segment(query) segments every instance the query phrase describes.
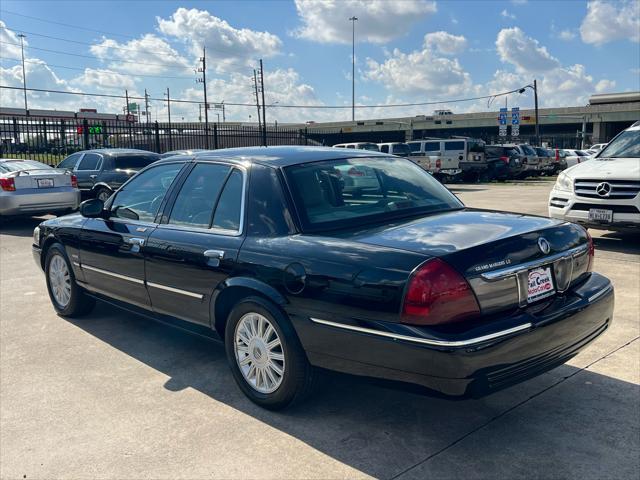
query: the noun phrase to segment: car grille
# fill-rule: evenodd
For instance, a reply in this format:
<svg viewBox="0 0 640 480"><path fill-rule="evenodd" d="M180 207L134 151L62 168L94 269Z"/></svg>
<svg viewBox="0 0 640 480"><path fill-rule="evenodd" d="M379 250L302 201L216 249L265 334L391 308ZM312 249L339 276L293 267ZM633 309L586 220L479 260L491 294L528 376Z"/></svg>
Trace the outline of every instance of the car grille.
<svg viewBox="0 0 640 480"><path fill-rule="evenodd" d="M575 194L581 197L594 198L627 199L631 199L638 195L640 191L640 182L631 180L606 180L606 181L594 179L581 179L575 181ZM606 183L610 188L608 195L602 195L597 192L598 186Z"/></svg>
<svg viewBox="0 0 640 480"><path fill-rule="evenodd" d="M597 204L579 203L575 203L570 210L587 211L591 209L602 209L611 210L615 213L640 213L637 207L630 205L621 205Z"/></svg>

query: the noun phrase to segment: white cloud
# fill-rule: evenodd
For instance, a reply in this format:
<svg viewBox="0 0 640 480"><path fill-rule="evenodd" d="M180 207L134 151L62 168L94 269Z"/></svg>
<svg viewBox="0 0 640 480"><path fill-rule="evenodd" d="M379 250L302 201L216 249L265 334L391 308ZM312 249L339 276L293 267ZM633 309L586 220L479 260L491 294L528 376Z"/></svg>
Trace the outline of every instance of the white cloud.
<svg viewBox="0 0 640 480"><path fill-rule="evenodd" d="M558 38L562 40L568 41L572 40L576 37L576 33L570 29L566 29L561 31L558 34Z"/></svg>
<svg viewBox="0 0 640 480"><path fill-rule="evenodd" d="M435 1L419 0L390 1L384 0L296 0L296 8L302 25L293 32L294 36L321 43L340 43L347 44L352 42L352 25L348 19L355 15L358 19L355 26L356 30L356 41L375 43L385 43L395 38L406 34L410 26L428 15L435 13L437 9Z"/></svg>
<svg viewBox="0 0 640 480"><path fill-rule="evenodd" d="M512 13L505 9L504 8L501 12L501 16L508 19L514 20L516 19L516 15Z"/></svg>
<svg viewBox="0 0 640 480"><path fill-rule="evenodd" d="M153 34L147 34L140 38L123 43L105 37L101 42L90 47L91 53L104 61L112 68L133 73L157 74L171 72L176 76L176 69L181 69L183 74L187 71L191 72L191 62L182 56L164 40Z"/></svg>
<svg viewBox="0 0 640 480"><path fill-rule="evenodd" d="M0 20L0 36L2 55L4 56L8 55L15 59L20 59L21 54L20 39L15 32L6 28L6 24ZM27 47L29 42L24 38L24 46Z"/></svg>
<svg viewBox="0 0 640 480"><path fill-rule="evenodd" d="M496 42L497 50L501 61L513 64L520 72L543 72L552 70L560 66L559 61L549 53L545 47L540 45L538 41L528 36L518 27L504 29L499 32Z"/></svg>
<svg viewBox="0 0 640 480"><path fill-rule="evenodd" d="M600 81L595 85L595 86L596 93L608 93L612 92L616 85L616 82L611 80L604 79Z"/></svg>
<svg viewBox="0 0 640 480"><path fill-rule="evenodd" d="M640 3L636 0L627 0L615 3L611 3L598 0L587 3L587 14L583 20L580 28L580 32L583 42L596 45L601 45L612 41L626 39L636 42L640 42Z"/></svg>
<svg viewBox="0 0 640 480"><path fill-rule="evenodd" d="M132 90L135 88L135 78L131 76L123 74L106 69L101 69L85 68L83 74L76 77L69 82L81 88L88 86L94 87L99 90L112 89L116 89L120 91L127 89Z"/></svg>
<svg viewBox="0 0 640 480"><path fill-rule="evenodd" d="M462 52L467 47L467 39L463 36L453 35L447 32L441 31L426 34L424 38L424 45L429 49L434 49L440 53L450 55Z"/></svg>
<svg viewBox="0 0 640 480"><path fill-rule="evenodd" d="M238 63L255 65L258 58L270 57L279 53L282 46L281 40L275 35L268 32L260 32L245 28L237 29L224 20L214 16L205 10L178 8L169 19L157 18L159 30L163 33L188 43L192 54L196 57L201 56L203 46L207 47L207 56L210 65L218 71L232 69L234 64Z"/></svg>

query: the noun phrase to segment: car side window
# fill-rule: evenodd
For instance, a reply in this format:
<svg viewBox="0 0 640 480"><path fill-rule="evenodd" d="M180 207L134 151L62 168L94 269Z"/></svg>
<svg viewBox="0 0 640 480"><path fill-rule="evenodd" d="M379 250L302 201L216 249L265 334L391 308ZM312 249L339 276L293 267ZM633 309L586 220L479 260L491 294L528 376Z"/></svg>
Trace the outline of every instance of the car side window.
<svg viewBox="0 0 640 480"><path fill-rule="evenodd" d="M446 151L457 150L464 150L465 145L463 141L457 141L453 142L445 142L445 149Z"/></svg>
<svg viewBox="0 0 640 480"><path fill-rule="evenodd" d="M153 167L137 175L122 188L116 194L111 205L111 217L122 218L147 222L154 222L164 196L182 167L182 164L166 164Z"/></svg>
<svg viewBox="0 0 640 480"><path fill-rule="evenodd" d="M200 163L195 166L184 183L177 196L168 221L169 224L202 228L209 228L212 222L213 212L221 190L231 168L229 165Z"/></svg>
<svg viewBox="0 0 640 480"><path fill-rule="evenodd" d="M389 153L389 146L387 145L382 145L380 149L381 152L385 153Z"/></svg>
<svg viewBox="0 0 640 480"><path fill-rule="evenodd" d="M440 150L440 142L429 142L425 143L424 148L425 152L429 152L438 151Z"/></svg>
<svg viewBox="0 0 640 480"><path fill-rule="evenodd" d="M234 169L231 173L225 185L215 210L212 227L218 229L230 230L236 232L240 231L243 185L243 175L240 170Z"/></svg>
<svg viewBox="0 0 640 480"><path fill-rule="evenodd" d="M76 153L71 155L58 164L56 168L67 169L68 169L72 170L82 155L82 153Z"/></svg>
<svg viewBox="0 0 640 480"><path fill-rule="evenodd" d="M78 165L76 170L81 171L81 170L86 171L94 171L99 170L102 162L102 156L98 154L90 153L86 153Z"/></svg>

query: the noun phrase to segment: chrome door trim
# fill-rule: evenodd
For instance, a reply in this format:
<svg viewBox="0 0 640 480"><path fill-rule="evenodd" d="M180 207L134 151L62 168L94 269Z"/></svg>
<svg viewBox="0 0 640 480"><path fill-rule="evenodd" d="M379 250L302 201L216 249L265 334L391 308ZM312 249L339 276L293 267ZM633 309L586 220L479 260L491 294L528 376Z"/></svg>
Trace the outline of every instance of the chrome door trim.
<svg viewBox="0 0 640 480"><path fill-rule="evenodd" d="M587 244L539 259L500 269L480 274L482 278L488 281L493 281L516 275L520 272L543 266L565 258L573 258L582 254L588 251L588 245Z"/></svg>
<svg viewBox="0 0 640 480"><path fill-rule="evenodd" d="M515 327L490 334L465 340L455 341L448 341L422 338L382 331L324 320L310 317L310 320L315 323L348 330L391 338L395 340L401 340L428 345L446 347L464 347L471 346L495 339L521 332L531 329L532 323L526 323Z"/></svg>
<svg viewBox="0 0 640 480"><path fill-rule="evenodd" d="M204 295L172 287L151 282L146 282L147 286L171 292L195 298L202 300L204 297Z"/></svg>
<svg viewBox="0 0 640 480"><path fill-rule="evenodd" d="M145 281L136 278L123 275L84 264L79 265L82 269L86 269L92 271L105 275L139 284L144 285Z"/></svg>

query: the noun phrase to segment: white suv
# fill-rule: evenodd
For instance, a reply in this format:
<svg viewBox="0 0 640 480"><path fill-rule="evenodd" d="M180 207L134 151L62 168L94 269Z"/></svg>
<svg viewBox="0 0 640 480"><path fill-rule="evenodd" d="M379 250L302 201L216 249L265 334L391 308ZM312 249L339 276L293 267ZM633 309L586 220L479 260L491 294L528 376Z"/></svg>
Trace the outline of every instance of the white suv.
<svg viewBox="0 0 640 480"><path fill-rule="evenodd" d="M636 122L633 126L620 133L593 160L578 164L560 173L549 198L549 216L582 224L588 227L610 230L640 230L640 122Z"/></svg>

